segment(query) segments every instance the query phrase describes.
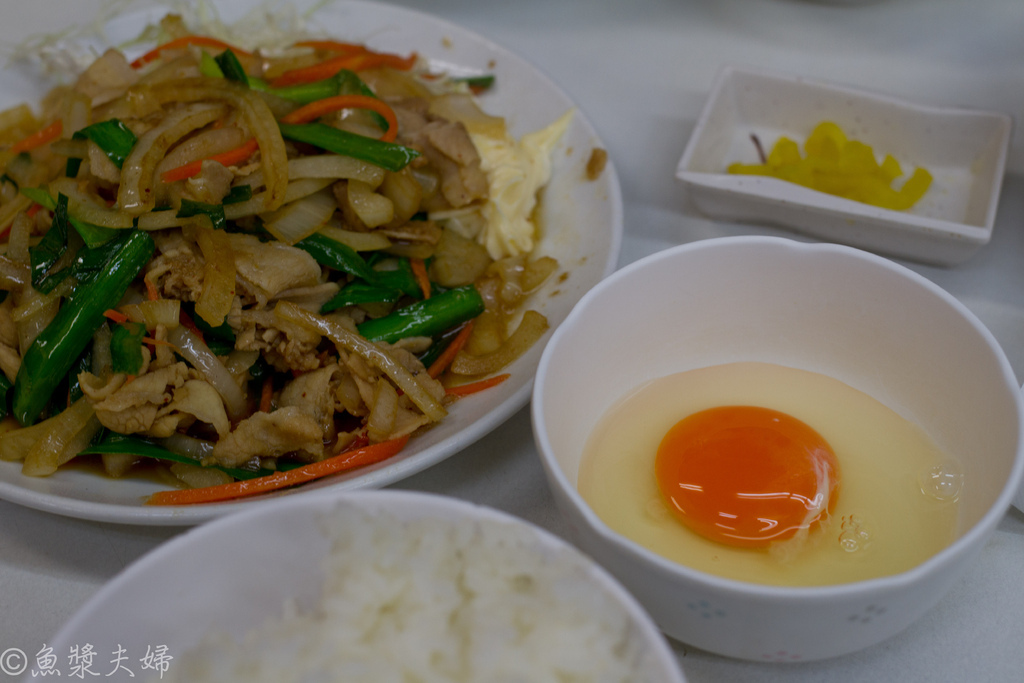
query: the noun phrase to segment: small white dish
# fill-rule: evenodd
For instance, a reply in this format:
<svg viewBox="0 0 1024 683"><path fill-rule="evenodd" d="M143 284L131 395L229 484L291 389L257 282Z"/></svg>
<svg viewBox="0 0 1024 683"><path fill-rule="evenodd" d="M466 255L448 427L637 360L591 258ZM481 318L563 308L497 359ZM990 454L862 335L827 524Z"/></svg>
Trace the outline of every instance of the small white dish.
<svg viewBox="0 0 1024 683"><path fill-rule="evenodd" d="M341 0L319 6L309 21L334 38L364 43L378 49L403 54L415 51L439 71L494 74L497 84L479 99L485 110L504 117L516 138L549 124L570 109L576 109L572 122L552 154L552 176L538 210L543 233L535 254L555 257L568 277L553 278L531 297L530 304L546 316L555 329L583 294L616 268L624 226L621 193L615 169L610 161L597 179L588 181L584 169L592 149L604 146L590 122L564 91L522 58L455 24L411 9L360 0ZM0 498L25 506L67 516L106 522L149 525L192 525L265 502L267 495L241 501L187 506L146 506L146 497L163 487L149 479L107 479L92 472L67 468L45 479L22 476L20 463L0 462ZM379 488L401 480L438 463L486 435L527 404L545 338L509 367L510 379L498 386L456 404L443 422L414 438L400 454L384 462L304 485L300 491L329 487L344 489ZM36 104L45 92L45 86L17 69L1 69L0 74L0 108L26 101ZM163 6L119 16L106 27L110 44L122 44L139 35L147 22L157 22L167 11ZM233 21L258 5L252 0L226 0L216 5L225 21ZM144 45L134 45L130 58L146 50Z"/></svg>
<svg viewBox="0 0 1024 683"><path fill-rule="evenodd" d="M379 622L377 626L400 641L411 643L431 600L402 599L394 558L416 546L402 541L403 534L431 532L435 546L465 545L475 532L501 538L522 558L527 576L562 582L564 603L591 615L599 614L621 627L618 652L635 666L633 680L649 683L684 683L683 675L668 643L633 597L602 568L567 543L544 530L494 509L438 495L397 491L329 492L283 499L194 528L144 556L106 585L46 643L58 659L56 666L68 673L68 649L90 644L106 674L108 654L120 652L123 660L111 681L157 680L154 671L144 671L140 660L149 652L163 652L167 678L182 679L174 671L197 645L208 649L222 634L235 639L263 628L268 619L280 624L289 604L312 621L319 608L337 613L341 605L326 606L322 601L329 570L364 575L368 562L387 569L376 584L364 587L368 595L384 593L403 606L408 629L394 634ZM446 605L451 568L424 549L415 551L419 573L409 566L408 586L432 585ZM480 590L459 616L471 620L470 612L501 599L508 584L504 577L485 584L478 579L487 568L477 553L475 562L466 559L463 579ZM355 534L360 552L343 552L332 545L348 523L364 530L370 521L378 538L395 539L377 554L362 535ZM315 664L314 647L294 642L264 642L262 651L271 672L279 654L293 647L307 654L306 663ZM528 602L547 588L542 585L530 593L517 584L520 592L508 598ZM415 656L398 648L393 658L409 662ZM445 649L440 634L433 644L438 652ZM436 622L436 634L444 633L448 625ZM25 670L23 680L34 680L32 670ZM337 680L367 680L343 675ZM487 647L487 633L477 644ZM562 619L569 629L579 627ZM219 645L214 651L227 656Z"/></svg>
<svg viewBox="0 0 1024 683"><path fill-rule="evenodd" d="M880 94L789 75L774 74L728 66L721 70L676 171L697 210L722 220L773 224L824 240L936 265L953 265L963 262L991 240L1012 128L1012 117L1002 113L923 106ZM907 177L919 165L931 171L934 182L924 197L907 212L889 210L823 193L775 178L728 174L726 169L732 162L760 163L751 135L757 135L766 154L780 136L788 136L801 146L816 125L825 120L835 121L849 137L873 146L876 155L890 154L899 161Z"/></svg>

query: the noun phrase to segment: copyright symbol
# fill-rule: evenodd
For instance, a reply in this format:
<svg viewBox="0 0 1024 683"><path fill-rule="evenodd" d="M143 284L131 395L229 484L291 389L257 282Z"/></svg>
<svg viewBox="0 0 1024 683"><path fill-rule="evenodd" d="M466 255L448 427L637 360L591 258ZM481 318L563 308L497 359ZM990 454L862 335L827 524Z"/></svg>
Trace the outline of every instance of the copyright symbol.
<svg viewBox="0 0 1024 683"><path fill-rule="evenodd" d="M0 655L0 671L11 676L16 676L24 672L28 666L28 659L24 651L18 648L9 648Z"/></svg>

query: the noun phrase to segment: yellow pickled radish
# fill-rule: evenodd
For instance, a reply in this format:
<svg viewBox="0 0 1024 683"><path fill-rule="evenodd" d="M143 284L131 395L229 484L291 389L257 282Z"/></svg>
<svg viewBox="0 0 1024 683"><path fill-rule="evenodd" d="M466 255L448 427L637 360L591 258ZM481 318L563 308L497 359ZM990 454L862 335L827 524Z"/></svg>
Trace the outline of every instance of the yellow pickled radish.
<svg viewBox="0 0 1024 683"><path fill-rule="evenodd" d="M907 210L920 200L931 184L932 176L926 169L918 167L899 189L893 189L893 182L904 175L897 159L887 154L879 165L872 147L862 142L849 139L838 125L830 121L824 121L816 126L804 144L805 156L801 156L798 144L788 137L779 137L763 164L732 163L728 168L728 173L770 176L845 198L892 210Z"/></svg>

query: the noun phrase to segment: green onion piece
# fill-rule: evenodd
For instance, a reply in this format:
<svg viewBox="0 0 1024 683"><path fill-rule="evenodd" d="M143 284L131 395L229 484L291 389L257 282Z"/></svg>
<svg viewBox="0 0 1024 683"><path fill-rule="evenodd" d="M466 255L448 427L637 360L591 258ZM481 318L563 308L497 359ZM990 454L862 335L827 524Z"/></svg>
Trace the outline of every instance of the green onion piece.
<svg viewBox="0 0 1024 683"><path fill-rule="evenodd" d="M339 94L338 82L336 78L325 79L311 83L277 88L271 86L264 80L249 76L249 85L251 89L263 92L303 105Z"/></svg>
<svg viewBox="0 0 1024 683"><path fill-rule="evenodd" d="M92 366L92 349L90 344L76 360L66 377L59 382L52 395L45 409L50 417L54 416L64 411L75 401L81 398L83 394L78 378L80 373L90 371Z"/></svg>
<svg viewBox="0 0 1024 683"><path fill-rule="evenodd" d="M293 245L311 254L317 262L324 266L347 273L373 284L377 282L377 274L356 251L347 245L319 233L314 233Z"/></svg>
<svg viewBox="0 0 1024 683"><path fill-rule="evenodd" d="M382 341L393 343L403 338L413 336L434 336L479 315L484 311L484 303L479 293L473 285L465 285L404 307L382 318L366 321L358 326L358 332L371 342Z"/></svg>
<svg viewBox="0 0 1024 683"><path fill-rule="evenodd" d="M434 336L433 341L430 347L418 357L421 363L428 368L436 361L459 333L464 326L460 325L452 328Z"/></svg>
<svg viewBox="0 0 1024 683"><path fill-rule="evenodd" d="M80 373L92 371L92 345L89 344L73 365L67 377L68 385L68 395L72 404L81 398L84 394L79 381Z"/></svg>
<svg viewBox="0 0 1024 683"><path fill-rule="evenodd" d="M338 94L343 95L362 95L377 98L376 94L355 72L347 69L343 69L337 73L334 77L338 85ZM370 111L369 113L376 123L383 131L387 131L389 126L387 120L379 113Z"/></svg>
<svg viewBox="0 0 1024 683"><path fill-rule="evenodd" d="M495 75L480 75L482 76L477 76L458 78L453 78L452 81L459 83L466 83L473 91L478 92L486 90L492 87L495 81Z"/></svg>
<svg viewBox="0 0 1024 683"><path fill-rule="evenodd" d="M204 49L201 54L200 63L200 73L204 76L212 78L224 78L224 73L216 60L207 52Z"/></svg>
<svg viewBox="0 0 1024 683"><path fill-rule="evenodd" d="M25 352L15 383L12 401L13 414L24 427L35 422L54 389L66 375L76 360L90 342L95 331L105 321L104 312L118 304L132 282L152 257L155 247L152 238L143 230L126 231L119 248L105 265L102 274L90 285L78 288L60 308L56 316Z"/></svg>
<svg viewBox="0 0 1024 683"><path fill-rule="evenodd" d="M137 136L123 122L115 118L96 123L77 131L72 135L72 139L78 140L89 139L98 145L112 162L120 169L137 142ZM76 177L81 159L69 158L66 169L66 175L70 177Z"/></svg>
<svg viewBox="0 0 1024 683"><path fill-rule="evenodd" d="M181 302L181 308L193 323L203 334L203 338L211 348L215 344L220 343L227 346L228 351L234 349L236 338L235 332L227 321L216 327L212 326L199 316L195 315L195 302ZM227 355L225 354L217 353L217 355Z"/></svg>
<svg viewBox="0 0 1024 683"><path fill-rule="evenodd" d="M294 141L307 143L334 153L346 155L381 167L391 171L400 171L414 159L419 156L419 152L407 147L340 130L320 123L296 124L278 123L283 137Z"/></svg>
<svg viewBox="0 0 1024 683"><path fill-rule="evenodd" d="M108 432L100 442L85 449L78 454L83 455L128 454L165 461L204 466L200 461L171 451L149 440L137 436L125 435L115 432ZM224 467L217 465L212 465L208 467L225 472L236 479L249 479L273 474L273 471L265 468L255 468L249 469Z"/></svg>
<svg viewBox="0 0 1024 683"><path fill-rule="evenodd" d="M87 285L97 278L103 271L112 257L123 247L132 231L119 231L118 235L113 239L94 247L84 247L78 250L74 261L70 267L71 274L77 278L80 286Z"/></svg>
<svg viewBox="0 0 1024 683"><path fill-rule="evenodd" d="M69 216L68 220L88 246L100 246L125 231L113 228L109 228L88 223ZM55 211L57 207L57 202L44 188L21 188L20 192L45 208L51 211Z"/></svg>
<svg viewBox="0 0 1024 683"><path fill-rule="evenodd" d="M29 249L31 268L32 286L44 293L48 293L71 272L67 267L55 273L47 273L68 249L68 197L60 193L55 209L50 229L38 244Z"/></svg>
<svg viewBox="0 0 1024 683"><path fill-rule="evenodd" d="M415 277L408 259L400 257L397 261L397 267L393 269L376 269L376 279L379 286L397 290L411 297L419 299L424 295Z"/></svg>
<svg viewBox="0 0 1024 683"><path fill-rule="evenodd" d="M140 323L128 322L114 326L111 338L111 353L112 369L114 373L121 373L131 375L138 375L142 368L144 360L142 350L143 339L146 331L145 326Z"/></svg>
<svg viewBox="0 0 1024 683"><path fill-rule="evenodd" d="M220 68L223 75L227 80L237 82L249 87L249 80L244 68L241 64L234 52L230 49L226 49L214 58L215 62Z"/></svg>
<svg viewBox="0 0 1024 683"><path fill-rule="evenodd" d="M253 365L249 369L249 375L251 380L255 382L261 382L266 378L274 376L277 370L267 362L262 354L261 354Z"/></svg>
<svg viewBox="0 0 1024 683"><path fill-rule="evenodd" d="M208 217L214 229L226 229L227 222L223 204L212 204L185 199L182 199L180 208L176 215L178 218L204 215Z"/></svg>
<svg viewBox="0 0 1024 683"><path fill-rule="evenodd" d="M229 192L222 200L222 205L226 205L244 202L252 198L253 194L251 185L238 185L231 188Z"/></svg>
<svg viewBox="0 0 1024 683"><path fill-rule="evenodd" d="M396 290L368 284L361 282L352 282L343 288L329 300L322 305L319 313L324 314L348 306L370 303L396 302L401 297L401 293Z"/></svg>

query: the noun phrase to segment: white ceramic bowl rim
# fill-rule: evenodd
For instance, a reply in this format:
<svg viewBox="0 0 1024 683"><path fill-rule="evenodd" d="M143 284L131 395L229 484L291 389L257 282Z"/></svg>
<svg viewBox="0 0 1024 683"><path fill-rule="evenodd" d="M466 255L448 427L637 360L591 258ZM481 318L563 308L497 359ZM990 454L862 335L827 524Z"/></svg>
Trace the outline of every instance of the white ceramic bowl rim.
<svg viewBox="0 0 1024 683"><path fill-rule="evenodd" d="M552 337L539 364L531 407L535 436L540 446L540 454L561 488L595 531L607 542L668 575L680 575L699 582L713 592L740 593L768 600L784 599L790 604L858 594L865 591L887 591L914 584L936 571L975 543L978 536L988 533L1007 512L1024 475L1024 400L1010 364L997 340L978 318L958 300L933 282L913 271L888 259L856 248L826 243L804 243L784 238L765 236L729 236L703 240L672 247L645 257L626 266L601 282L584 295ZM1018 451L1009 477L995 502L980 520L948 546L919 565L898 574L856 582L810 587L789 587L750 583L709 574L671 561L610 529L590 508L559 466L548 455L553 451L547 433L543 389L553 350L558 347L561 338L590 305L621 279L662 260L675 258L678 253L718 248L727 244L785 247L808 254L817 253L847 254L900 274L944 300L970 323L991 349L1000 366L1010 394L1016 397Z"/></svg>
<svg viewBox="0 0 1024 683"><path fill-rule="evenodd" d="M327 512L342 504L359 508L384 511L396 510L400 519L408 518L405 510L416 509L418 515L445 520L461 519L499 522L529 528L540 548L578 553L587 577L625 611L648 652L647 663L666 676L665 683L684 683L685 677L666 639L648 614L632 595L605 569L562 539L544 529L496 508L438 494L401 490L328 490L313 491L309 495L277 499L261 506L229 514L205 524L194 527L155 549L130 565L95 594L51 639L51 645L62 645L66 642L74 643L82 636L101 637L94 632L106 625L96 623L95 613L109 603L119 599L124 582L137 581L149 575L150 571L182 553L188 554L198 542L206 539L229 536L240 529L251 528L288 512L313 515L318 512Z"/></svg>

